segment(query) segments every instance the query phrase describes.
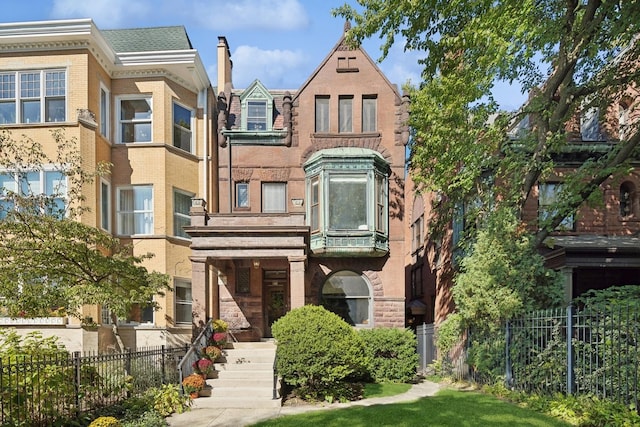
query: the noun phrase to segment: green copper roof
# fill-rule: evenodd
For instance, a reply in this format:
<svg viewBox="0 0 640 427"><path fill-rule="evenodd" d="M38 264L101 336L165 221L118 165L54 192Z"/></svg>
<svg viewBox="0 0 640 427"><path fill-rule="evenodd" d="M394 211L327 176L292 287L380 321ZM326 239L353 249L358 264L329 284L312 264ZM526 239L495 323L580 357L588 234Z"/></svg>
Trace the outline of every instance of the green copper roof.
<svg viewBox="0 0 640 427"><path fill-rule="evenodd" d="M159 27L111 30L103 30L101 31L106 40L111 44L115 51L119 53L128 52L148 52L159 51L182 50L192 50L193 48L187 34L184 26L171 26L169 27Z"/></svg>

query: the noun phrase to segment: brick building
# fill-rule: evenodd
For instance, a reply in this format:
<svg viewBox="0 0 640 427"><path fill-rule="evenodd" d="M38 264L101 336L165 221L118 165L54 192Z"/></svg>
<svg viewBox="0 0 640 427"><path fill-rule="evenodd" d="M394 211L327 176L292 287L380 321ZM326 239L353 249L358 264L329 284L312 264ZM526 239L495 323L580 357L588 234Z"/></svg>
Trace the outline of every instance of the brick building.
<svg viewBox="0 0 640 427"><path fill-rule="evenodd" d="M408 130L405 126L408 102L386 78L363 49L348 47L343 36L302 86L296 90L277 90L266 88L258 79L243 90L232 88L230 52L225 38L220 37L218 47L218 139L219 179L217 211L203 203L192 208L192 226L186 229L192 239L193 302L196 322L219 316L228 321L238 338L247 340L271 336L270 325L290 309L311 303L320 304L339 314L351 324L359 327L388 326L404 327L405 322L404 265L404 165Z"/></svg>
<svg viewBox="0 0 640 427"><path fill-rule="evenodd" d="M34 329L61 337L69 350L88 350L181 343L189 340L192 334L190 240L181 226L188 224L192 196L216 201L216 159L214 122L215 96L199 54L192 46L183 26L100 31L90 19L70 20L0 24L0 126L16 137L24 134L53 151L56 147L49 131L54 128L64 130L66 138L77 138L83 160L89 169L102 161L114 164L110 174L83 189L86 205L91 208L80 220L111 233L132 246L134 254L156 254L145 263L148 269L168 274L175 291L156 298L161 310L144 309L144 303L126 319L119 319L118 335L114 334L108 307L83 307L84 319L97 323L98 328L83 329L78 319L1 319L4 326L15 326L24 331Z"/></svg>

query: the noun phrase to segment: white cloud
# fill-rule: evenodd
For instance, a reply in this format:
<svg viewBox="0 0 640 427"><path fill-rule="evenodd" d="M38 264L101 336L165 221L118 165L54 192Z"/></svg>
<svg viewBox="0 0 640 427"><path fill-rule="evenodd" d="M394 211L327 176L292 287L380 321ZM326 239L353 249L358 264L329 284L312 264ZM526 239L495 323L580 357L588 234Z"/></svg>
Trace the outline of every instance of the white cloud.
<svg viewBox="0 0 640 427"><path fill-rule="evenodd" d="M185 21L195 22L199 26L220 31L226 31L248 29L252 30L287 31L305 28L309 25L309 19L306 10L298 0L238 0L234 1L222 0L209 1L199 0L192 1L171 1L172 9Z"/></svg>
<svg viewBox="0 0 640 427"><path fill-rule="evenodd" d="M100 28L117 28L134 24L140 20L140 17L148 16L152 9L152 3L148 0L91 0L87 1L69 0L54 0L51 12L52 18L92 18Z"/></svg>
<svg viewBox="0 0 640 427"><path fill-rule="evenodd" d="M421 74L424 67L417 62L426 56L425 52L404 51L404 39L396 41L389 51L387 56L380 66L382 70L391 83L397 84L400 90L404 84L408 82L415 86L419 85L422 80Z"/></svg>
<svg viewBox="0 0 640 427"><path fill-rule="evenodd" d="M269 89L296 89L308 76L308 59L302 51L280 50L262 50L253 46L241 45L232 53L233 69L233 83L235 88L243 88L248 86L253 80L258 79Z"/></svg>

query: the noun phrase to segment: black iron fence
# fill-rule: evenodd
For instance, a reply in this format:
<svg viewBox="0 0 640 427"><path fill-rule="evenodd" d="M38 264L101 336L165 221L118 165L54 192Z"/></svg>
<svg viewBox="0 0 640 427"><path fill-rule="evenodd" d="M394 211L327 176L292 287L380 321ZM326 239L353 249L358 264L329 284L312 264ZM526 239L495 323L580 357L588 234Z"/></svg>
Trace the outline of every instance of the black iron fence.
<svg viewBox="0 0 640 427"><path fill-rule="evenodd" d="M509 322L504 330L494 335L479 336L470 331L466 354L471 378L479 382L490 382L504 377L509 386L519 390L544 394L589 394L626 404L633 404L637 409L640 393L640 301L577 309L572 306L565 309L537 311Z"/></svg>
<svg viewBox="0 0 640 427"><path fill-rule="evenodd" d="M62 423L84 412L91 412L103 407L114 405L130 397L144 393L147 389L169 383L178 383L179 379L177 365L186 351L186 347L170 348L162 347L141 349L124 353L79 355L81 353L34 356L13 356L0 359L0 420L2 426L45 426Z"/></svg>

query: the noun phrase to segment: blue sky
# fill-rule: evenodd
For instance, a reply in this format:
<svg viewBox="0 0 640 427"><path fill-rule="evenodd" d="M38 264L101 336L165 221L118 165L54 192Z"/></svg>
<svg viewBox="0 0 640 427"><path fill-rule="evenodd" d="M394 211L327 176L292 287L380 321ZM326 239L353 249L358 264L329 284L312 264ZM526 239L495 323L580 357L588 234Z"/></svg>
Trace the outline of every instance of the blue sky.
<svg viewBox="0 0 640 427"><path fill-rule="evenodd" d="M213 83L216 76L216 48L218 36L225 36L229 44L234 65L233 79L235 88L247 87L257 77L270 89L297 89L327 55L342 34L344 21L331 15L331 10L345 3L356 4L355 0L28 0L4 0L0 22L11 22L79 18L92 18L99 29L109 29L177 25L184 25L193 45L198 51ZM405 52L401 43L396 43L387 58L379 65L390 81L400 86L408 81L419 83L421 69L417 61L424 53ZM497 92L497 100L504 109L516 109L526 98L516 89L505 87ZM363 47L374 60L380 57L380 38L365 40Z"/></svg>

